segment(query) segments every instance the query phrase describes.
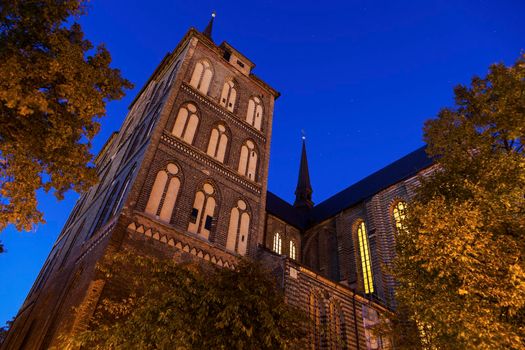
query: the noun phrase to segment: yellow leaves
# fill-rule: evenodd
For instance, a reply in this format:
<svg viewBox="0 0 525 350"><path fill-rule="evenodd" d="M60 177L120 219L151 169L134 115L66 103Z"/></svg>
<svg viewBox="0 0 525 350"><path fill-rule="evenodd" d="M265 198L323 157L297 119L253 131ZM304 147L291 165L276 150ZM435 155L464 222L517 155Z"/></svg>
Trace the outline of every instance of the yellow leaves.
<svg viewBox="0 0 525 350"><path fill-rule="evenodd" d="M523 311L525 304L525 192L525 150L519 148L522 142L514 142L519 135L523 135L525 123L525 69L523 56L515 67L493 66L488 77L475 79L470 87L456 89L457 107L441 111L438 118L426 123L425 136L430 154L438 156L439 169L422 180L407 220L408 230L403 230L396 239L397 251L394 274L400 284L396 294L400 305L423 322L430 324L437 337L437 348L450 349L522 349L524 340Z"/></svg>
<svg viewBox="0 0 525 350"><path fill-rule="evenodd" d="M79 25L69 26L64 24L71 13L78 13L79 4L78 0L68 0L60 2L49 2L46 6L34 7L23 1L7 3L0 21L14 21L12 28L3 38L2 63L0 67L0 126L0 152L8 161L8 167L0 168L0 192L2 196L0 203L0 229L12 223L18 229L30 229L32 225L43 221L42 213L37 210L36 191L40 189L55 190L57 198L61 198L64 192L70 189L85 190L97 181L94 172L89 166L92 157L89 153L89 141L98 133L100 126L96 120L105 114L106 101L122 97L125 89L131 87L131 83L122 77L119 71L110 67L111 57L107 50L101 49L92 57L85 57L93 45L84 39ZM26 38L22 47L20 37Z"/></svg>
<svg viewBox="0 0 525 350"><path fill-rule="evenodd" d="M459 289L458 290L458 294L460 295L464 295L469 294L468 290L461 288Z"/></svg>

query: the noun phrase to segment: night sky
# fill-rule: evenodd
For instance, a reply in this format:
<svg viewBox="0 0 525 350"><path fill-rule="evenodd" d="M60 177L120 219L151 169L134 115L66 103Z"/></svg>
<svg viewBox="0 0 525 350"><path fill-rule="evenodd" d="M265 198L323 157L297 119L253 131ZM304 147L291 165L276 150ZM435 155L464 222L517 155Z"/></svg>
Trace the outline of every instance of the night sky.
<svg viewBox="0 0 525 350"><path fill-rule="evenodd" d="M232 1L112 1L90 0L87 16L79 18L88 39L96 43L105 43L113 58L113 66L121 69L124 76L134 82L135 87L123 100L111 102L100 133L95 139L93 153L98 152L109 135L120 127L131 101L167 52L173 49L189 27L204 28L213 9L217 11L213 36L217 44L225 40L257 64L254 73L282 93L275 106L268 189L292 203L299 164L301 129L306 135L314 202L318 203L384 166L423 145L422 128L424 121L435 116L440 109L453 103L452 86L468 83L473 75L484 75L489 65L495 62L513 63L525 46L525 4L524 0L478 1ZM0 255L0 326L16 314L34 281L78 196L72 192L60 203L50 194L40 194L40 209L44 211L47 223L30 232L16 232L12 227L0 233L7 252Z"/></svg>

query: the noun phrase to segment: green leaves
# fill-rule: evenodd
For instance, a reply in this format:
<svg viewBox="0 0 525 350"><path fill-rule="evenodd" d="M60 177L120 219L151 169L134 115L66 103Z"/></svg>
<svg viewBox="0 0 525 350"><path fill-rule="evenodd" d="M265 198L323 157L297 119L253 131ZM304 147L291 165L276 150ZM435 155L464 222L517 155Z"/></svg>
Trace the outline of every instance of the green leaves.
<svg viewBox="0 0 525 350"><path fill-rule="evenodd" d="M120 71L110 67L111 56L103 46L99 46L92 55L87 54L94 46L84 38L80 25L75 23L67 28L66 23L71 17L83 13L84 2L77 0L58 1L54 0L17 1L3 3L0 15L0 116L0 230L11 223L19 230L30 230L33 225L43 222L43 215L37 208L36 191L40 189L47 191L54 189L57 198L61 199L67 190L85 191L97 181L95 171L90 165L94 157L90 153L91 141L100 128L98 121L104 114L107 101L122 98L125 88L131 88L132 84L121 76Z"/></svg>
<svg viewBox="0 0 525 350"><path fill-rule="evenodd" d="M108 289L108 296L100 304L92 321L90 330L68 339L69 344L81 345L86 348L105 349L304 349L306 338L306 316L296 309L284 303L284 297L272 276L257 263L241 261L236 270L218 269L211 265L177 264L170 260L161 260L135 255L129 252L115 255L106 263L99 268L103 274L111 276ZM122 286L129 286L125 291Z"/></svg>
<svg viewBox="0 0 525 350"><path fill-rule="evenodd" d="M418 346L431 349L521 349L525 344L525 199L525 155L523 145L525 134L525 55L510 68L500 64L492 65L486 78L475 77L469 87L463 86L456 87L456 107L442 110L437 118L426 122L425 133L429 156L435 157L437 166L434 172L422 180L416 196L410 205L406 228L398 236L394 274L400 284L397 293L398 302L411 320L432 331L426 343Z"/></svg>

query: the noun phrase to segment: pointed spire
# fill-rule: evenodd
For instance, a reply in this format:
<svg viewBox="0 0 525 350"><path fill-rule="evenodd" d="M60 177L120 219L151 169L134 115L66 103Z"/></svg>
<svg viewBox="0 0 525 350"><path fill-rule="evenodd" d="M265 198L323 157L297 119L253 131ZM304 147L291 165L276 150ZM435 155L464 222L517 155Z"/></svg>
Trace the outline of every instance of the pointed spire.
<svg viewBox="0 0 525 350"><path fill-rule="evenodd" d="M296 197L294 204L294 207L299 208L304 208L308 209L313 207L312 196L313 191L310 182L309 171L308 166L306 149L306 145L305 140L306 138L303 134L302 139L302 151L297 185L295 193Z"/></svg>
<svg viewBox="0 0 525 350"><path fill-rule="evenodd" d="M212 40L212 32L214 19L216 15L215 11L213 11L211 15L211 17L206 27L202 33L203 34L207 37Z"/></svg>

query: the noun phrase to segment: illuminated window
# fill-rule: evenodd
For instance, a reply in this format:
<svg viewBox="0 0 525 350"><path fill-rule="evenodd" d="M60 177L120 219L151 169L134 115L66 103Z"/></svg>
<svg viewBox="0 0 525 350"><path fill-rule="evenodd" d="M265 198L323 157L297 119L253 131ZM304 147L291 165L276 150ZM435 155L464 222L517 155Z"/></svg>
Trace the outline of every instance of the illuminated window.
<svg viewBox="0 0 525 350"><path fill-rule="evenodd" d="M248 106L246 120L249 124L255 127L256 129L261 130L262 119L263 117L263 112L261 100L257 97L251 97L248 103Z"/></svg>
<svg viewBox="0 0 525 350"><path fill-rule="evenodd" d="M213 75L210 63L206 61L201 61L196 64L189 84L198 90L205 95L207 95L211 81Z"/></svg>
<svg viewBox="0 0 525 350"><path fill-rule="evenodd" d="M255 145L252 140L247 140L241 148L240 158L239 163L238 172L242 175L246 176L251 180L255 181L256 172L258 155L255 149Z"/></svg>
<svg viewBox="0 0 525 350"><path fill-rule="evenodd" d="M235 251L242 255L246 254L249 229L250 221L250 217L247 211L247 205L243 200L239 200L236 206L231 210L229 226L226 247L228 250Z"/></svg>
<svg viewBox="0 0 525 350"><path fill-rule="evenodd" d="M197 109L195 105L191 103L187 103L180 108L176 118L175 123L172 130L172 134L177 137L183 140L188 144L192 144L194 139L195 134L199 121L197 114Z"/></svg>
<svg viewBox="0 0 525 350"><path fill-rule="evenodd" d="M373 279L370 253L368 237L365 222L361 221L358 226L357 233L358 234L359 252L361 257L361 261L363 277L364 289L366 294L373 293L374 291Z"/></svg>
<svg viewBox="0 0 525 350"><path fill-rule="evenodd" d="M289 253L290 258L295 260L296 258L296 246L295 242L291 240L290 242Z"/></svg>
<svg viewBox="0 0 525 350"><path fill-rule="evenodd" d="M157 217L161 220L169 223L174 209L180 186L180 179L176 176L179 171L178 167L175 164L169 163L165 169L158 172L155 179L146 207L145 212Z"/></svg>
<svg viewBox="0 0 525 350"><path fill-rule="evenodd" d="M211 156L221 162L224 162L225 155L228 141L228 137L226 134L226 129L224 125L220 124L213 128L211 133L207 151L207 154Z"/></svg>
<svg viewBox="0 0 525 350"><path fill-rule="evenodd" d="M281 254L282 250L282 239L280 234L279 233L275 233L274 235L273 242L273 251L279 254Z"/></svg>
<svg viewBox="0 0 525 350"><path fill-rule="evenodd" d="M236 94L236 90L233 81L229 81L224 84L221 95L220 100L220 105L226 107L229 111L233 112L235 106Z"/></svg>
<svg viewBox="0 0 525 350"><path fill-rule="evenodd" d="M397 232L401 231L406 230L406 226L404 222L406 218L406 210L407 206L406 202L402 201L400 201L396 203L396 204L393 208L393 217Z"/></svg>
<svg viewBox="0 0 525 350"><path fill-rule="evenodd" d="M216 204L215 198L212 196L215 194L215 190L211 184L205 183L202 189L196 193L192 211L191 212L190 222L188 228L188 232L196 233L208 239L211 230Z"/></svg>

